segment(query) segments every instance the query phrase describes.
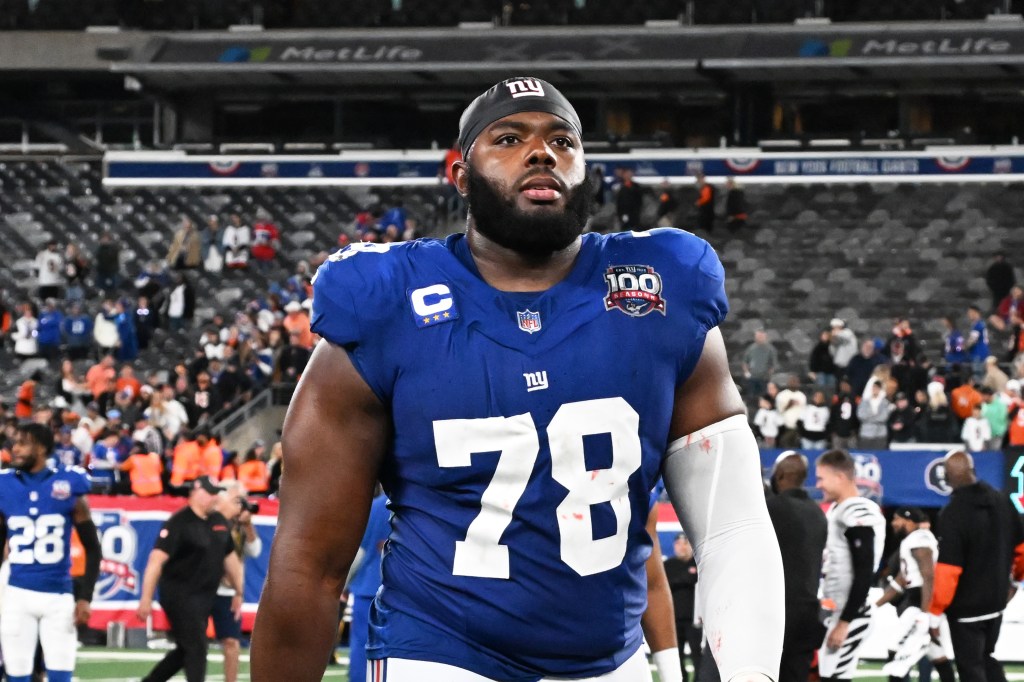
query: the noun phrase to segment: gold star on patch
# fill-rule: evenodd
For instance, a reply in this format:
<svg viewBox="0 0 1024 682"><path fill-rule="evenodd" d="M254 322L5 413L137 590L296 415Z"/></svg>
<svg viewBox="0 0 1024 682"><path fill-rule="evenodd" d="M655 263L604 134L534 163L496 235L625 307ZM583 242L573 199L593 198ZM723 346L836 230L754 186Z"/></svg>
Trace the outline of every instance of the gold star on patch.
<svg viewBox="0 0 1024 682"><path fill-rule="evenodd" d="M439 321L441 318L439 314L435 314L433 317L434 322L435 321Z"/></svg>
<svg viewBox="0 0 1024 682"><path fill-rule="evenodd" d="M430 322L432 318L426 317L423 318L423 323L426 324Z"/></svg>
<svg viewBox="0 0 1024 682"><path fill-rule="evenodd" d="M443 317L447 319L448 318L450 317L450 313L448 312L444 312L443 315Z"/></svg>

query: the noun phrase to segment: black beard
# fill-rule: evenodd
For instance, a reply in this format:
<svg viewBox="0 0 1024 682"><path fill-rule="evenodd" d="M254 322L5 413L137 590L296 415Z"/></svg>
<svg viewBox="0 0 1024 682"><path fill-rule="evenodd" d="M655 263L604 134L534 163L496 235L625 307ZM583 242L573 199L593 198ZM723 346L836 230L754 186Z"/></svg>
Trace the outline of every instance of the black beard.
<svg viewBox="0 0 1024 682"><path fill-rule="evenodd" d="M505 197L498 189L469 166L467 170L469 211L479 232L495 243L531 259L544 258L571 245L582 233L590 214L594 193L594 180L590 174L585 174L585 180L574 189L568 191L565 210L556 212L540 212L536 215L528 215L517 207L514 197Z"/></svg>

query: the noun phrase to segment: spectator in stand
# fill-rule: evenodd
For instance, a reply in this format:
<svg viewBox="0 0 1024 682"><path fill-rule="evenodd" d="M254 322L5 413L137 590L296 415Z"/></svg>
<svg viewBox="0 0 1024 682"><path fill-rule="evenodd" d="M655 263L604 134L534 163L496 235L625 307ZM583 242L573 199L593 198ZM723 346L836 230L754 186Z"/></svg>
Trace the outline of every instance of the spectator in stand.
<svg viewBox="0 0 1024 682"><path fill-rule="evenodd" d="M394 227L396 234L401 234L405 231L409 218L403 202L399 196L395 196L392 200L392 207L383 213L379 223L379 229L383 232L387 232L389 228Z"/></svg>
<svg viewBox="0 0 1024 682"><path fill-rule="evenodd" d="M999 367L997 358L993 356L988 356L985 361L985 372L981 382L981 386L989 388L994 392L1002 392L1009 378L1007 374Z"/></svg>
<svg viewBox="0 0 1024 682"><path fill-rule="evenodd" d="M897 342L901 342L903 347L903 355L905 355L911 360L916 360L920 352L920 346L907 318L903 317L897 319L886 345L885 354L891 357L897 352L892 348Z"/></svg>
<svg viewBox="0 0 1024 682"><path fill-rule="evenodd" d="M944 357L947 365L960 364L968 361L968 356L965 350L965 339L951 316L946 316L942 318L942 322L945 329L944 342Z"/></svg>
<svg viewBox="0 0 1024 682"><path fill-rule="evenodd" d="M950 408L945 392L940 384L932 384L938 388L928 387L928 402L926 407L917 423L918 441L928 443L946 443L953 442L957 437L955 421L955 416Z"/></svg>
<svg viewBox="0 0 1024 682"><path fill-rule="evenodd" d="M147 296L139 296L132 314L134 327L139 349L141 351L148 349L150 341L158 326L158 315L156 311L150 308Z"/></svg>
<svg viewBox="0 0 1024 682"><path fill-rule="evenodd" d="M130 362L135 360L139 353L139 346L136 331L134 314L129 309L124 300L119 300L114 303L108 319L112 320L116 326L118 337L118 342L116 354L117 360L121 362Z"/></svg>
<svg viewBox="0 0 1024 682"><path fill-rule="evenodd" d="M616 211L619 223L619 229L622 231L643 229L642 222L643 200L648 191L644 187L636 183L633 178L633 169L624 167L621 170L621 180L616 195Z"/></svg>
<svg viewBox="0 0 1024 682"><path fill-rule="evenodd" d="M114 405L114 409L118 411L121 415L124 427L135 423L136 419L141 414L141 409L138 403L133 397L129 389L115 392Z"/></svg>
<svg viewBox="0 0 1024 682"><path fill-rule="evenodd" d="M765 394L758 398L759 408L755 415L753 423L756 429L756 433L760 436L762 441L765 446L771 448L775 447L780 428L783 422L781 414L776 410L773 400Z"/></svg>
<svg viewBox="0 0 1024 682"><path fill-rule="evenodd" d="M274 262L280 245L280 236L278 228L270 219L269 215L262 215L258 214L257 219L253 226L251 254L254 263L260 270L264 270Z"/></svg>
<svg viewBox="0 0 1024 682"><path fill-rule="evenodd" d="M186 329L194 316L195 306L195 294L194 289L182 273L175 273L172 284L172 288L165 302L166 309L161 311L166 317L170 331L180 331Z"/></svg>
<svg viewBox="0 0 1024 682"><path fill-rule="evenodd" d="M976 382L972 374L970 375L965 382L951 392L951 407L954 413L961 422L972 416L975 406L980 405L982 398L980 393L976 387Z"/></svg>
<svg viewBox="0 0 1024 682"><path fill-rule="evenodd" d="M14 344L14 353L21 360L37 357L39 352L37 336L38 332L38 320L35 315L34 309L31 303L25 302L18 306L19 315L14 324L14 330L11 334Z"/></svg>
<svg viewBox="0 0 1024 682"><path fill-rule="evenodd" d="M183 215L180 226L174 235L166 259L168 266L176 270L197 269L202 265L202 240L192 221Z"/></svg>
<svg viewBox="0 0 1024 682"><path fill-rule="evenodd" d="M973 407L972 414L964 421L961 432L961 440L971 452L976 452L984 450L992 437L991 429L988 422L983 416L981 403Z"/></svg>
<svg viewBox="0 0 1024 682"><path fill-rule="evenodd" d="M779 392L776 398L776 407L782 416L783 424L778 441L779 447L797 447L799 443L799 437L798 422L802 415L804 407L807 403L807 397L800 389L800 379L795 375L789 375L787 382L787 388Z"/></svg>
<svg viewBox="0 0 1024 682"><path fill-rule="evenodd" d="M997 398L994 391L987 387L983 387L980 392L982 396L981 412L983 417L989 426L991 437L984 448L990 450L997 450L1001 448L1009 426L1009 417L1008 410L1003 401Z"/></svg>
<svg viewBox="0 0 1024 682"><path fill-rule="evenodd" d="M735 178L730 176L726 180L726 191L725 208L726 226L730 232L734 233L739 231L745 227L748 219L747 209L744 191L736 184Z"/></svg>
<svg viewBox="0 0 1024 682"><path fill-rule="evenodd" d="M903 443L914 442L916 435L916 424L917 414L915 406L911 405L907 395L901 391L895 395L895 404L890 411L887 421L889 443Z"/></svg>
<svg viewBox="0 0 1024 682"><path fill-rule="evenodd" d="M93 339L99 355L115 354L120 343L120 338L116 324L113 319L115 313L113 301L105 300L101 305L101 309L94 318L93 329Z"/></svg>
<svg viewBox="0 0 1024 682"><path fill-rule="evenodd" d="M164 440L159 430L152 425L143 412L134 419L135 427L131 435L131 441L136 444L141 444L146 452L150 452L159 453L163 451L163 446Z"/></svg>
<svg viewBox="0 0 1024 682"><path fill-rule="evenodd" d="M677 223L677 213L680 204L675 190L671 185L667 177L661 183L656 217L658 227L674 227Z"/></svg>
<svg viewBox="0 0 1024 682"><path fill-rule="evenodd" d="M41 372L36 371L20 385L17 394L14 412L14 416L21 422L26 422L32 419L35 411L35 394L38 383L42 377Z"/></svg>
<svg viewBox="0 0 1024 682"><path fill-rule="evenodd" d="M828 448L830 410L826 402L826 397L824 391L818 390L813 393L811 403L806 405L802 409L798 424L798 429L801 440L801 448L806 449L824 449Z"/></svg>
<svg viewBox="0 0 1024 682"><path fill-rule="evenodd" d="M224 407L223 402L217 389L213 384L208 371L204 370L197 373L195 387L186 393L185 406L189 416L189 425L193 428L204 425Z"/></svg>
<svg viewBox="0 0 1024 682"><path fill-rule="evenodd" d="M970 332L966 344L974 375L979 379L984 375L986 358L990 355L988 331L980 309L976 306L972 305L968 307L967 314L970 325Z"/></svg>
<svg viewBox="0 0 1024 682"><path fill-rule="evenodd" d="M312 332L310 328L311 324L309 315L299 302L293 301L288 303L285 307L286 314L282 321L283 328L288 332L290 336L294 334L298 340L298 344L308 350L312 349L314 340Z"/></svg>
<svg viewBox="0 0 1024 682"><path fill-rule="evenodd" d="M913 392L913 371L915 364L902 339L893 338L888 348L890 371L898 386L898 390L905 393Z"/></svg>
<svg viewBox="0 0 1024 682"><path fill-rule="evenodd" d="M87 401L92 399L88 387L76 372L73 362L69 359L64 359L61 364L61 375L57 382L56 391L57 395L63 397L70 407L77 411L81 411Z"/></svg>
<svg viewBox="0 0 1024 682"><path fill-rule="evenodd" d="M831 391L835 386L837 370L831 351L831 333L828 329L819 335L819 341L811 351L809 362L809 376L817 386L823 387Z"/></svg>
<svg viewBox="0 0 1024 682"><path fill-rule="evenodd" d="M283 452L281 442L277 440L272 447L270 455L268 459L267 467L269 472L269 486L268 491L271 496L276 496L278 492L280 480L283 470Z"/></svg>
<svg viewBox="0 0 1024 682"><path fill-rule="evenodd" d="M210 432L205 429L200 429L196 434L196 443L198 447L198 458L196 462L196 474L208 476L215 481L219 480L224 461L224 453L217 440L211 436Z"/></svg>
<svg viewBox="0 0 1024 682"><path fill-rule="evenodd" d="M266 448L263 440L257 439L245 455L239 467L238 479L252 495L265 495L269 490L269 472L264 457Z"/></svg>
<svg viewBox="0 0 1024 682"><path fill-rule="evenodd" d="M1005 260L1005 253L995 253L992 262L986 272L985 277L986 284L991 292L992 300L992 310L996 310L1005 297L1009 294L1016 281L1013 266Z"/></svg>
<svg viewBox="0 0 1024 682"><path fill-rule="evenodd" d="M95 485L107 492L112 493L116 492L120 478L119 472L122 461L119 455L119 434L115 431L106 429L99 433L94 444L88 464L88 472Z"/></svg>
<svg viewBox="0 0 1024 682"><path fill-rule="evenodd" d="M224 264L226 268L236 269L247 268L252 240L251 230L238 213L231 213L229 223L224 232L222 243L224 254Z"/></svg>
<svg viewBox="0 0 1024 682"><path fill-rule="evenodd" d="M108 354L90 368L86 375L85 380L93 399L101 412L106 411L108 403L112 400L116 391L116 374L114 357Z"/></svg>
<svg viewBox="0 0 1024 682"><path fill-rule="evenodd" d="M211 262L211 253L216 251L216 256L212 257L214 261L220 260L222 263L222 253L220 249L220 245L223 237L220 224L220 218L216 214L212 214L207 217L205 228L201 232L201 242L202 246L201 255L204 264L204 268L208 271L219 271L219 269L215 270L211 270L209 266Z"/></svg>
<svg viewBox="0 0 1024 682"><path fill-rule="evenodd" d="M121 466L121 471L128 475L132 494L141 497L152 497L163 494L163 484L162 480L163 466L161 457L157 452L148 450L146 444L139 442L135 442L127 459Z"/></svg>
<svg viewBox="0 0 1024 682"><path fill-rule="evenodd" d="M1018 285L1014 285L1006 296L999 302L989 320L993 327L1001 331L1020 326L1024 320L1024 288Z"/></svg>
<svg viewBox="0 0 1024 682"><path fill-rule="evenodd" d="M159 429L164 438L165 443L175 443L183 428L188 424L188 414L183 404L173 398L173 387L163 385L151 395L149 405L143 413L154 427Z"/></svg>
<svg viewBox="0 0 1024 682"><path fill-rule="evenodd" d="M845 373L852 359L857 353L857 338L853 331L847 327L845 321L839 318L833 318L830 323L831 332L830 341L833 361L836 367L837 374L841 375Z"/></svg>
<svg viewBox="0 0 1024 682"><path fill-rule="evenodd" d="M120 286L120 248L109 231L104 231L100 236L94 259L97 286L103 291L105 295L109 295Z"/></svg>
<svg viewBox="0 0 1024 682"><path fill-rule="evenodd" d="M664 569L672 594L672 601L679 647L680 661L683 672L683 682L687 680L687 668L683 659L685 652L683 644L688 646L690 659L693 665L694 674L693 679L697 680L697 672L701 670L702 641L703 631L701 626L697 623L695 607L698 577L697 566L692 547L684 533L678 533L673 544L673 555L664 561Z"/></svg>
<svg viewBox="0 0 1024 682"><path fill-rule="evenodd" d="M742 357L742 369L746 384L746 397L751 401L763 395L772 376L778 367L778 354L773 345L769 342L767 332L763 329L757 329L754 334L754 341L745 350Z"/></svg>
<svg viewBox="0 0 1024 682"><path fill-rule="evenodd" d="M867 384L877 366L886 360L876 352L875 343L871 340L866 340L861 343L860 352L852 357L847 365L845 374L849 380L852 393L856 396L865 395ZM835 331L833 327L833 338L835 338Z"/></svg>
<svg viewBox="0 0 1024 682"><path fill-rule="evenodd" d="M57 241L49 240L45 249L37 254L35 261L38 280L38 295L41 300L61 298L61 289L64 282L63 270L64 266L63 259L59 251Z"/></svg>
<svg viewBox="0 0 1024 682"><path fill-rule="evenodd" d="M86 407L85 416L80 419L80 426L88 430L90 436L93 440L97 439L104 430L107 422L99 410L99 405L94 401L90 401Z"/></svg>
<svg viewBox="0 0 1024 682"><path fill-rule="evenodd" d="M286 382L291 383L297 382L309 361L311 352L302 342L299 330L293 330L289 335L289 343L280 353L277 360L272 380L276 383Z"/></svg>
<svg viewBox="0 0 1024 682"><path fill-rule="evenodd" d="M85 279L88 273L88 262L76 243L68 243L66 247L63 261L64 265L64 275L66 286L65 297L68 302L81 301L84 297Z"/></svg>
<svg viewBox="0 0 1024 682"><path fill-rule="evenodd" d="M80 301L71 305L69 315L65 317L61 325L61 336L66 349L67 356L73 360L81 360L87 358L93 345L93 323L91 317L84 313Z"/></svg>
<svg viewBox="0 0 1024 682"><path fill-rule="evenodd" d="M74 445L72 439L73 429L67 426L64 426L59 429L58 442L55 444L52 458L54 466L67 467L82 466L83 462L83 455L80 449Z"/></svg>
<svg viewBox="0 0 1024 682"><path fill-rule="evenodd" d="M1003 392L996 397L1001 401L1008 411L1021 404L1021 382L1016 379L1011 379L1006 385Z"/></svg>
<svg viewBox="0 0 1024 682"><path fill-rule="evenodd" d="M868 449L885 449L888 444L888 433L887 424L891 406L886 396L881 382L874 379L868 386L869 396L862 400L857 409L857 416L860 423L860 428L858 436L858 447Z"/></svg>
<svg viewBox="0 0 1024 682"><path fill-rule="evenodd" d="M840 449L849 450L855 446L859 427L857 415L858 396L852 392L851 386L848 380L843 379L839 381L838 391L833 400L829 422L833 449Z"/></svg>
<svg viewBox="0 0 1024 682"><path fill-rule="evenodd" d="M60 356L61 348L61 327L64 321L64 317L53 298L47 298L40 313L37 328L37 339L39 355L49 361L55 360Z"/></svg>
<svg viewBox="0 0 1024 682"><path fill-rule="evenodd" d="M713 232L715 220L715 189L707 180L705 176L702 172L698 172L695 176L696 185L698 194L697 198L694 203L697 213L697 228L704 231L709 234Z"/></svg>

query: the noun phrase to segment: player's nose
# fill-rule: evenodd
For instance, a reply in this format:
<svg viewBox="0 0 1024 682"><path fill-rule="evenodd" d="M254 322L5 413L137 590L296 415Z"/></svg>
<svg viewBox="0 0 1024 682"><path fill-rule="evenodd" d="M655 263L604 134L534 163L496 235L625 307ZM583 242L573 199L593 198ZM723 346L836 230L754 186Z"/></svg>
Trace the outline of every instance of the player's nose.
<svg viewBox="0 0 1024 682"><path fill-rule="evenodd" d="M540 165L551 167L556 166L556 157L546 140L539 137L535 137L530 140L527 145L526 164L529 167Z"/></svg>

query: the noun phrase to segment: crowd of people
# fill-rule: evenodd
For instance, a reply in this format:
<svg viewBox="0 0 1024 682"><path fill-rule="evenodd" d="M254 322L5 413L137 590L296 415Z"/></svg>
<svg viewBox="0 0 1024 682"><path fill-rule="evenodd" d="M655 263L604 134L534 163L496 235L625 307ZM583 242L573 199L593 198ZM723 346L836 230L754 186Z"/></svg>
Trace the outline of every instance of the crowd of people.
<svg viewBox="0 0 1024 682"><path fill-rule="evenodd" d="M908 318L897 319L889 334L860 340L842 319L833 319L812 350L804 373L788 373L780 366L779 355L765 330L758 330L741 356L744 389L758 436L765 446L814 448L843 447L885 449L896 443L964 443L970 451L999 449L1007 445L1024 445L1024 414L1021 409L1024 356L1018 348L1024 314L1024 291L1014 284L987 318L977 305L965 310L966 335L951 315L941 319L945 329L943 353L936 363L923 349ZM1000 358L990 338L990 327L1005 333L1008 340L1006 353Z"/></svg>

